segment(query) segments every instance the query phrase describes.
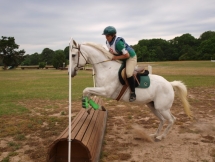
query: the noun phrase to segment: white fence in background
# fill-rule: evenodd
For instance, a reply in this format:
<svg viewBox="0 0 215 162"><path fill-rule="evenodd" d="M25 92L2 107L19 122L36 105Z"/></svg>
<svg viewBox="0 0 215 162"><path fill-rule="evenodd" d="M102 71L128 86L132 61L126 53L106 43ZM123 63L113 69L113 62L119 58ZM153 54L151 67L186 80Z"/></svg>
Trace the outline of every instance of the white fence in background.
<svg viewBox="0 0 215 162"><path fill-rule="evenodd" d="M152 66L148 65L148 70L151 75L152 73Z"/></svg>

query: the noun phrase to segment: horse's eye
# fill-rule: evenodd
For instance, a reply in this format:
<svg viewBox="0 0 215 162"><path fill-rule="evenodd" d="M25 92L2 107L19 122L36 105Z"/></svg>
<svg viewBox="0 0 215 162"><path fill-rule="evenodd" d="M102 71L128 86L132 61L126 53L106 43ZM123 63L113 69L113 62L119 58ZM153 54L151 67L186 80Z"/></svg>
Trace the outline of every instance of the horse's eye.
<svg viewBox="0 0 215 162"><path fill-rule="evenodd" d="M75 57L76 55L77 54L72 54L72 57Z"/></svg>

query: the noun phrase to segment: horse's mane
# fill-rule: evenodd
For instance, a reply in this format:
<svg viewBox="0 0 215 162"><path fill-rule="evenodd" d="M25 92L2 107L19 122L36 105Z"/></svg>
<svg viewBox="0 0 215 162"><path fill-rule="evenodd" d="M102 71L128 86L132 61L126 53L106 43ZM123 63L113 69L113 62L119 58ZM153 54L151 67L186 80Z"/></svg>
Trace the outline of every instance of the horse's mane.
<svg viewBox="0 0 215 162"><path fill-rule="evenodd" d="M113 54L112 54L108 51L100 44L92 43L93 42L88 42L83 44L88 45L95 48L99 50L106 56L111 60L112 60ZM118 63L122 63L122 61L118 60L114 60L118 62Z"/></svg>
<svg viewBox="0 0 215 162"><path fill-rule="evenodd" d="M95 48L100 51L110 59L112 59L113 55L108 51L100 44L92 43L93 42L88 42L83 44L88 45Z"/></svg>

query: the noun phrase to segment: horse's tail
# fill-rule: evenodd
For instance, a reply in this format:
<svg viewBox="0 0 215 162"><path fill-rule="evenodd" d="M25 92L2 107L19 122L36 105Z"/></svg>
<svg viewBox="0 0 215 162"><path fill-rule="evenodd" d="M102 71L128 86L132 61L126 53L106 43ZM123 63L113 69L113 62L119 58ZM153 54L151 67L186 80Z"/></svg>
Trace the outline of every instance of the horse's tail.
<svg viewBox="0 0 215 162"><path fill-rule="evenodd" d="M183 82L179 81L172 81L174 82L170 82L177 95L178 95L181 100L183 104L185 113L189 116L188 117L192 118L192 114L190 110L190 105L187 99L187 88L185 84Z"/></svg>

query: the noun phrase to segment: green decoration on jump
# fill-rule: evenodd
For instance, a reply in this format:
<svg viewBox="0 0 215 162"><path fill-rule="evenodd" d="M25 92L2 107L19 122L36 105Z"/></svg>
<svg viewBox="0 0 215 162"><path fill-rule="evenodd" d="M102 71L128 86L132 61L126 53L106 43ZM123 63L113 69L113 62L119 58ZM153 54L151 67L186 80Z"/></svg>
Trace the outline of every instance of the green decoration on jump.
<svg viewBox="0 0 215 162"><path fill-rule="evenodd" d="M90 104L89 106L88 99L89 101L88 97L83 97L82 100L82 107L85 108L89 108Z"/></svg>
<svg viewBox="0 0 215 162"><path fill-rule="evenodd" d="M92 107L94 110L98 110L99 109L99 105L95 103L91 98L89 101L89 103Z"/></svg>
<svg viewBox="0 0 215 162"><path fill-rule="evenodd" d="M91 106L94 110L98 110L100 106L93 101L94 100L87 98L89 97L83 97L82 100L82 107L86 109L90 107Z"/></svg>

